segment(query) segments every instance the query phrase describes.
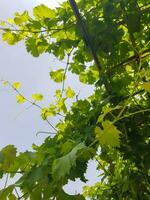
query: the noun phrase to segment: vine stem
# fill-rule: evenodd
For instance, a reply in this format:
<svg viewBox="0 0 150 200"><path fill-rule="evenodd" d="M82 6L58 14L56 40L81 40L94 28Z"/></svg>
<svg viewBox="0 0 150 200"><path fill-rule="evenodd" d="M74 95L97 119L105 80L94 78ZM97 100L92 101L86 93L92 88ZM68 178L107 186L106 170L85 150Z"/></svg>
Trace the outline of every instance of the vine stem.
<svg viewBox="0 0 150 200"><path fill-rule="evenodd" d="M150 109L145 109L131 113L127 115L125 115L121 117L116 120L113 121L113 124L117 122L118 121L123 120L121 119L127 118L134 115L141 113L148 112L150 112Z"/></svg>
<svg viewBox="0 0 150 200"><path fill-rule="evenodd" d="M103 70L102 66L99 60L96 52L94 47L93 47L91 39L89 34L86 28L84 22L83 24L82 18L79 11L78 7L75 1L76 0L68 0L75 16L79 27L83 37L84 41L86 45L90 50L96 66L99 73L99 76L101 81L104 85L109 95L112 95L112 91L110 86L107 80L105 75L101 72L103 72Z"/></svg>
<svg viewBox="0 0 150 200"><path fill-rule="evenodd" d="M66 73L67 73L70 62L70 57L72 52L74 48L73 46L72 49L70 51L67 55L67 61L64 73L63 77L63 81L61 95L62 95L64 91L65 87L65 81Z"/></svg>
<svg viewBox="0 0 150 200"><path fill-rule="evenodd" d="M37 137L39 134L48 134L55 135L57 133L45 131L38 131L36 134Z"/></svg>

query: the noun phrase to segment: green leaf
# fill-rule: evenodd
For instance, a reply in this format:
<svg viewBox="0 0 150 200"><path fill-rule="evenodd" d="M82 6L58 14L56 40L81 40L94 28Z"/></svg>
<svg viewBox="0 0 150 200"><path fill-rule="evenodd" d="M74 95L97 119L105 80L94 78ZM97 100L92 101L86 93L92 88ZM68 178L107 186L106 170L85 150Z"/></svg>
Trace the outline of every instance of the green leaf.
<svg viewBox="0 0 150 200"><path fill-rule="evenodd" d="M117 106L113 108L109 107L105 107L105 105L102 109L103 113L98 117L97 123L101 123L104 119L105 116L109 113L113 111L121 108L121 106L118 106L117 104Z"/></svg>
<svg viewBox="0 0 150 200"><path fill-rule="evenodd" d="M141 86L145 91L150 92L150 82L144 82Z"/></svg>
<svg viewBox="0 0 150 200"><path fill-rule="evenodd" d="M135 32L139 32L140 28L140 20L141 16L140 13L135 11L136 12L131 13L127 15L127 22L129 29L130 32L134 33Z"/></svg>
<svg viewBox="0 0 150 200"><path fill-rule="evenodd" d="M75 166L76 162L77 154L78 151L86 147L85 146L83 143L81 143L79 144L72 149L71 152L64 156L55 160L54 161L52 167L52 173L54 181L58 181L63 178L68 174L69 174L71 167Z"/></svg>
<svg viewBox="0 0 150 200"><path fill-rule="evenodd" d="M21 103L20 104L25 102L26 101L24 97L21 95L20 94L16 95L16 97L17 103Z"/></svg>
<svg viewBox="0 0 150 200"><path fill-rule="evenodd" d="M15 184L15 186L19 186L17 187L24 185L22 186L26 185L26 186L29 190L31 186L32 187L34 183L38 181L43 178L45 174L45 170L44 170L43 166L38 166L40 167L33 166L28 173L27 173L20 177L20 178Z"/></svg>
<svg viewBox="0 0 150 200"><path fill-rule="evenodd" d="M13 194L9 194L8 198L10 199L8 200L17 200L16 196Z"/></svg>
<svg viewBox="0 0 150 200"><path fill-rule="evenodd" d="M9 198L7 198L11 193L12 195L13 188L14 190L14 185L12 185L8 186L8 187L1 190L0 191L0 198L1 200L5 200Z"/></svg>
<svg viewBox="0 0 150 200"><path fill-rule="evenodd" d="M37 186L34 190L33 188L30 198L30 200L41 200L42 198L42 193L40 185L38 188Z"/></svg>
<svg viewBox="0 0 150 200"><path fill-rule="evenodd" d="M55 13L54 10L53 10L42 4L38 6L33 9L33 13L36 19L40 19L39 20L47 18L54 18L55 17Z"/></svg>
<svg viewBox="0 0 150 200"><path fill-rule="evenodd" d="M120 137L119 139L121 132L116 128L117 127L113 125L112 122L111 122L107 120L108 121L103 121L102 123L103 129L99 128L101 127L96 126L95 131L96 137L99 141L102 146L106 146L119 147L120 145Z"/></svg>
<svg viewBox="0 0 150 200"><path fill-rule="evenodd" d="M66 193L62 190L61 190L58 196L57 200L85 200L85 199L82 195L78 194L79 195L70 195Z"/></svg>
<svg viewBox="0 0 150 200"><path fill-rule="evenodd" d="M26 42L25 42L28 53L29 51L34 57L38 57L39 55L38 47L37 46L36 39L32 38L27 38Z"/></svg>
<svg viewBox="0 0 150 200"><path fill-rule="evenodd" d="M60 69L58 70L52 71L49 73L51 78L56 82L58 83L62 82L65 78L64 73L64 69Z"/></svg>
<svg viewBox="0 0 150 200"><path fill-rule="evenodd" d="M18 90L19 88L20 90L21 85L22 84L18 82L14 82L12 85L14 88Z"/></svg>
<svg viewBox="0 0 150 200"><path fill-rule="evenodd" d="M17 154L16 149L13 145L9 145L5 147L1 150L1 161L3 170L7 170L8 169L13 165L16 158L16 152Z"/></svg>
<svg viewBox="0 0 150 200"><path fill-rule="evenodd" d="M66 94L67 98L73 98L75 95L75 93L73 89L70 88L72 87L68 87L65 91L66 91Z"/></svg>
<svg viewBox="0 0 150 200"><path fill-rule="evenodd" d="M43 95L39 93L36 93L32 95L32 99L34 99L36 101L42 101L43 99Z"/></svg>

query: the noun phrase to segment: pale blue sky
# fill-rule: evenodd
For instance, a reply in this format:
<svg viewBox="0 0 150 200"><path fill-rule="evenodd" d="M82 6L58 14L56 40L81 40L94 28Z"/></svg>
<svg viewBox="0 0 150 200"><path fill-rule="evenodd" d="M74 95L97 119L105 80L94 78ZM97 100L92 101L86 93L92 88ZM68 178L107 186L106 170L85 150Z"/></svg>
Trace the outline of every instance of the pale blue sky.
<svg viewBox="0 0 150 200"><path fill-rule="evenodd" d="M32 93L41 92L44 94L44 100L40 105L46 106L52 101L53 93L56 88L61 88L61 84L54 84L49 78L49 72L50 68L56 68L64 65L52 56L47 54L43 55L38 58L34 58L29 54L27 53L23 42L20 43L14 46L9 46L5 43L0 40L0 79L8 80L12 82L14 81L18 81L22 83L22 87L21 92L29 99ZM17 147L19 151L24 151L31 148L32 143L41 144L46 136L42 135L36 136L36 131L50 131L50 127L44 122L40 118L40 113L38 109L33 107L25 111L25 109L29 106L28 102L23 105L17 105L15 98L15 92L8 88L0 86L0 125L1 129L0 134L0 149L8 144L13 144ZM44 3L52 7L57 5L58 1L54 0L21 0L0 0L0 19L5 20L13 15L15 11L21 12L28 9L31 13L33 7L41 3ZM66 85L71 85L78 93L80 90L80 97L84 97L92 93L92 88L79 83L77 78L68 78ZM96 174L94 171L95 165L92 161L89 168L90 174L89 172L87 176L91 179L90 183L92 184L96 179ZM74 185L73 187L73 183L68 186L67 189L71 193L76 190L81 191L81 183L79 182ZM51 120L51 122L55 124L56 120Z"/></svg>

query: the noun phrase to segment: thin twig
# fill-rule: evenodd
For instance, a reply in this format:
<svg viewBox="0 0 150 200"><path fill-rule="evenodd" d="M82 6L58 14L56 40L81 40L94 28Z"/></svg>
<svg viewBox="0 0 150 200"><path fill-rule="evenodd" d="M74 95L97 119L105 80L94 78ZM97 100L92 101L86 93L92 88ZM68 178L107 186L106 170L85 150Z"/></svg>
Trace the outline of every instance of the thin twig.
<svg viewBox="0 0 150 200"><path fill-rule="evenodd" d="M36 34L41 33L52 31L60 31L65 29L63 28L59 28L61 29L57 28L45 29L43 30L35 31L24 29L20 30L22 29L13 29L0 27L0 30L4 31L17 32L25 32L32 33Z"/></svg>
<svg viewBox="0 0 150 200"><path fill-rule="evenodd" d="M64 73L63 77L63 81L61 94L63 94L65 87L65 81L66 73L67 73L70 62L70 57L72 52L74 48L73 46L71 50L67 55L67 61Z"/></svg>
<svg viewBox="0 0 150 200"><path fill-rule="evenodd" d="M14 189L16 193L18 200L20 198L19 194L16 188L16 186Z"/></svg>
<svg viewBox="0 0 150 200"><path fill-rule="evenodd" d="M136 55L134 55L126 59L120 63L112 67L109 72L106 73L110 75L111 75L112 71L116 70L117 68L122 67L132 62L137 58ZM142 59L150 55L150 49L148 49L144 50L144 51L140 53L140 58Z"/></svg>
<svg viewBox="0 0 150 200"><path fill-rule="evenodd" d="M41 111L42 109L43 108L34 101L35 102L33 102L22 95L19 91L20 90L18 90L8 81L7 80L8 85L19 95L23 97L26 101L32 105L33 105L40 109ZM57 129L50 123L48 119L44 120L57 132ZM4 82L4 80L0 80L2 82Z"/></svg>
<svg viewBox="0 0 150 200"><path fill-rule="evenodd" d="M9 175L7 172L5 183L4 186L3 190L4 189L7 187L7 186Z"/></svg>
<svg viewBox="0 0 150 200"><path fill-rule="evenodd" d="M42 131L38 131L36 134L37 137L39 134L48 134L51 135L49 134L55 135L58 133L50 132Z"/></svg>

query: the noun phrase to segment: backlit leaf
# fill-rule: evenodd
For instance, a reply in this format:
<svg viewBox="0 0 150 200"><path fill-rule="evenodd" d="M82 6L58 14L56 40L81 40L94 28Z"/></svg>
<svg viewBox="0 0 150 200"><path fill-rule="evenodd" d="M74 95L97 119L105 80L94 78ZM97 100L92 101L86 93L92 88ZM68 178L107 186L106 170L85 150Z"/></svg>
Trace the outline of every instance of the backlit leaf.
<svg viewBox="0 0 150 200"><path fill-rule="evenodd" d="M54 81L58 83L62 82L65 78L64 73L64 69L58 69L60 70L52 71L50 72L50 76Z"/></svg>
<svg viewBox="0 0 150 200"><path fill-rule="evenodd" d="M33 9L33 12L34 16L38 19L53 18L55 17L55 12L53 10L42 4L38 6Z"/></svg>
<svg viewBox="0 0 150 200"><path fill-rule="evenodd" d="M28 11L25 11L21 14L17 13L19 12L15 13L16 18L15 16L14 21L17 25L22 25L20 24L27 22L29 20L29 16Z"/></svg>
<svg viewBox="0 0 150 200"><path fill-rule="evenodd" d="M103 129L99 128L101 127L96 127L95 130L96 137L99 141L102 146L104 145L109 146L116 147L120 146L120 136L121 132L116 128L117 127L113 125L112 122L108 121L103 121L102 123Z"/></svg>
<svg viewBox="0 0 150 200"><path fill-rule="evenodd" d="M21 95L20 94L16 95L16 97L17 103L21 103L20 104L25 102L25 98Z"/></svg>
<svg viewBox="0 0 150 200"><path fill-rule="evenodd" d="M19 88L20 90L21 85L22 84L18 82L14 82L12 85L14 88L18 90Z"/></svg>
<svg viewBox="0 0 150 200"><path fill-rule="evenodd" d="M43 95L38 93L36 93L32 95L32 99L34 99L36 101L42 101L43 99Z"/></svg>
<svg viewBox="0 0 150 200"><path fill-rule="evenodd" d="M75 94L74 90L70 87L69 87L65 90L66 92L66 96L69 98L73 98Z"/></svg>
<svg viewBox="0 0 150 200"><path fill-rule="evenodd" d="M5 41L10 45L14 45L15 44L20 40L19 35L16 34L9 31L7 31L3 33L2 36L3 41Z"/></svg>
<svg viewBox="0 0 150 200"><path fill-rule="evenodd" d="M144 89L146 90L144 91L150 92L150 82L146 82L144 83L140 86Z"/></svg>

